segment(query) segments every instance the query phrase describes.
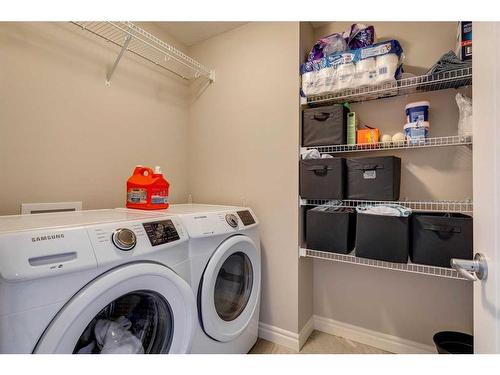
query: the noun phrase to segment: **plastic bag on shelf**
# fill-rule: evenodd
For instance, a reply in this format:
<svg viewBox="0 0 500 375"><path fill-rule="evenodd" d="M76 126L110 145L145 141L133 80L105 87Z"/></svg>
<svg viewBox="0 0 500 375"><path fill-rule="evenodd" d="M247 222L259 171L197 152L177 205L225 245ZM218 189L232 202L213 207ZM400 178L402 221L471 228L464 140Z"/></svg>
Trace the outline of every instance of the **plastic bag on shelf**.
<svg viewBox="0 0 500 375"><path fill-rule="evenodd" d="M376 39L374 27L371 25L367 26L363 24L352 24L351 27L347 43L348 49L352 50L370 46L374 44Z"/></svg>
<svg viewBox="0 0 500 375"><path fill-rule="evenodd" d="M347 42L344 37L341 33L336 33L327 36L318 40L313 47L309 53L307 61L312 62L320 59L330 54L341 52L347 50Z"/></svg>
<svg viewBox="0 0 500 375"><path fill-rule="evenodd" d="M463 136L468 136L472 135L473 128L472 127L472 99L458 92L455 97L459 110L458 135Z"/></svg>

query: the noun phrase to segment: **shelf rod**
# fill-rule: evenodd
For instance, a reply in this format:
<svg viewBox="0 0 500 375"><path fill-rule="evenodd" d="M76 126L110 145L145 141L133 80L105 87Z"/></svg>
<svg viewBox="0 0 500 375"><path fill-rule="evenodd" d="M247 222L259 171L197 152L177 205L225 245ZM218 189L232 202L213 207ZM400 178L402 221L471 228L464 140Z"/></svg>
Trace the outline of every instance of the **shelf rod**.
<svg viewBox="0 0 500 375"><path fill-rule="evenodd" d="M112 67L108 73L107 73L105 85L109 87L111 83L111 79L114 72L123 55L127 49L130 42L132 38L132 35L128 34L122 47Z"/></svg>

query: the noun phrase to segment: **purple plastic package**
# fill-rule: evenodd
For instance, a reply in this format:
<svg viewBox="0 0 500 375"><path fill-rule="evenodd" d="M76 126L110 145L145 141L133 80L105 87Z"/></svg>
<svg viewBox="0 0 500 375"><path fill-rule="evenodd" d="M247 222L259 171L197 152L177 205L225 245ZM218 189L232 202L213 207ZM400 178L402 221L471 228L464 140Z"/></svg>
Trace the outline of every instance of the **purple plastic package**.
<svg viewBox="0 0 500 375"><path fill-rule="evenodd" d="M374 44L375 40L375 31L374 27L370 25L366 26L362 24L351 24L351 30L347 42L348 48L351 50L366 47Z"/></svg>
<svg viewBox="0 0 500 375"><path fill-rule="evenodd" d="M307 62L311 62L320 59L330 54L345 51L347 48L347 42L343 36L339 33L335 33L320 39L316 42L308 56Z"/></svg>

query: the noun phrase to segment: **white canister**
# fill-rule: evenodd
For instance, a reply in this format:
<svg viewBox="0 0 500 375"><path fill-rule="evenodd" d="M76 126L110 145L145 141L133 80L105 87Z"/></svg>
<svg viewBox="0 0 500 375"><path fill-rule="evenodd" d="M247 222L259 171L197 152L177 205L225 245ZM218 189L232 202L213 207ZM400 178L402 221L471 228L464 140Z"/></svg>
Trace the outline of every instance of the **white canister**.
<svg viewBox="0 0 500 375"><path fill-rule="evenodd" d="M406 138L411 144L419 143L419 142L428 138L429 134L429 122L422 122L418 121L416 122L408 123L404 126L404 130Z"/></svg>

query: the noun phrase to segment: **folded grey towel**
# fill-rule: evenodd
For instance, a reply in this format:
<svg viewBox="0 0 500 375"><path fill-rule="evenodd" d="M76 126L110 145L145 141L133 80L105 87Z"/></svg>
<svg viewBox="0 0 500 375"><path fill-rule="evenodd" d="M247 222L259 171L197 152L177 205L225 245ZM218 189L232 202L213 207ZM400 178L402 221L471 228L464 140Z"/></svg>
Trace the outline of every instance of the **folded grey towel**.
<svg viewBox="0 0 500 375"><path fill-rule="evenodd" d="M426 74L429 75L440 73L447 71L456 70L466 68L472 66L472 60L466 61L461 61L453 51L449 51L440 57L436 64L433 65Z"/></svg>

